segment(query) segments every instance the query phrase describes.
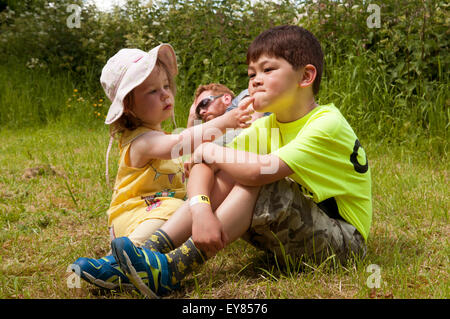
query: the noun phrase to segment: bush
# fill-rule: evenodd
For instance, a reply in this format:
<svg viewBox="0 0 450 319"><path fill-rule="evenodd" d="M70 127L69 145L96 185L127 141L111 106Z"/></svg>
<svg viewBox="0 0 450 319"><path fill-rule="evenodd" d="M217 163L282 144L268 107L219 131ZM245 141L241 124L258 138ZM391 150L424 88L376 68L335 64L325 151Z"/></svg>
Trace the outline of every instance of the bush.
<svg viewBox="0 0 450 319"><path fill-rule="evenodd" d="M164 0L144 6L134 0L122 8L116 7L112 12L101 12L79 0L65 0L54 2L39 0L7 2L12 5L0 13L0 60L9 61L13 55L17 62L24 65L32 71L53 74L68 74L74 83L69 92L75 87L96 99L104 97L99 81L101 70L108 58L123 47L137 47L147 51L162 42L171 43L175 49L179 65L177 104L185 109L177 115L179 124L185 121L195 88L200 84L211 82L221 82L237 93L248 85L245 60L247 47L257 34L270 27L283 24L296 24L306 27L318 37L324 49L326 64L319 100L325 102L334 101L358 132L374 137L400 141L411 136L424 136L436 138L439 144L446 144L448 129L448 108L450 102L448 84L449 57L448 4L442 1L417 1L391 0L380 2L381 28L368 28L367 19L370 15L367 1L281 1L277 3L270 1L258 1L253 6L249 0ZM66 11L68 4L77 3L81 8L81 28L68 28L66 22L71 12ZM1 123L5 116L0 116Z"/></svg>

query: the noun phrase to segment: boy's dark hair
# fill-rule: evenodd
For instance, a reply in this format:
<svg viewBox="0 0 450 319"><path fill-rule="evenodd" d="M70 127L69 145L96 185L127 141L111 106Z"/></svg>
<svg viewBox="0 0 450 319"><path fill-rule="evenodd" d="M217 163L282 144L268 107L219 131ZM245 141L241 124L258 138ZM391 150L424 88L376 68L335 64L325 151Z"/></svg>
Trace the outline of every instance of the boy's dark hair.
<svg viewBox="0 0 450 319"><path fill-rule="evenodd" d="M315 66L317 73L313 86L313 93L317 94L319 90L323 69L323 53L319 42L315 36L309 31L301 27L292 25L285 25L271 28L259 34L251 44L247 52L247 64L256 61L264 54L273 57L282 58L289 62L296 71L305 65L310 64Z"/></svg>

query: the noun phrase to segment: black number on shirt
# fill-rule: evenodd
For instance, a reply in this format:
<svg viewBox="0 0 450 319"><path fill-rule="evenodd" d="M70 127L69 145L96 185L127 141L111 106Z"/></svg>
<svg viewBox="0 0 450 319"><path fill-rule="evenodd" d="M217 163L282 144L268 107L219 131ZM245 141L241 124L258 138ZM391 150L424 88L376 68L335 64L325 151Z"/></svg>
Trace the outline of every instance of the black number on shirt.
<svg viewBox="0 0 450 319"><path fill-rule="evenodd" d="M363 165L361 165L358 161L357 157L358 155L358 151L361 146L361 145L358 139L356 139L355 142L353 150L353 152L350 156L350 160L353 165L356 172L361 173L366 173L368 170L368 164L367 155L366 158L366 163Z"/></svg>

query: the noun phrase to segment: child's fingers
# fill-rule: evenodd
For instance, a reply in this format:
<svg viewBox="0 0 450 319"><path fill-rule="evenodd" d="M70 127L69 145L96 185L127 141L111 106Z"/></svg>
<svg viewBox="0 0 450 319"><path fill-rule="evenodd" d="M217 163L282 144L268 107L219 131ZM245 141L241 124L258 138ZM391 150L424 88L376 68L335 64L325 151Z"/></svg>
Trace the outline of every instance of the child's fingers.
<svg viewBox="0 0 450 319"><path fill-rule="evenodd" d="M245 115L251 115L256 112L253 110L254 109L250 107L242 111L242 114Z"/></svg>
<svg viewBox="0 0 450 319"><path fill-rule="evenodd" d="M185 164L184 162L185 177L187 178L189 177L190 169L191 171L192 162L186 162Z"/></svg>
<svg viewBox="0 0 450 319"><path fill-rule="evenodd" d="M246 116L242 116L240 122L240 124L251 124L252 116L250 115L244 115Z"/></svg>
<svg viewBox="0 0 450 319"><path fill-rule="evenodd" d="M242 111L241 110L240 119L239 117L240 122L246 122L251 121L252 117L252 114L255 112L252 110L247 109Z"/></svg>
<svg viewBox="0 0 450 319"><path fill-rule="evenodd" d="M208 243L200 244L198 246L199 249L205 252L209 255L215 255L218 251L222 250L224 246L223 245L220 239L217 241L212 241Z"/></svg>
<svg viewBox="0 0 450 319"><path fill-rule="evenodd" d="M225 249L225 247L228 243L229 242L229 238L227 234L223 231L223 230L222 228L221 234L223 246Z"/></svg>
<svg viewBox="0 0 450 319"><path fill-rule="evenodd" d="M215 243L215 247L214 247L215 249L213 253L215 254L219 251L223 249L224 247L222 240L220 240Z"/></svg>
<svg viewBox="0 0 450 319"><path fill-rule="evenodd" d="M239 109L243 110L247 108L254 100L254 97L247 97L243 99L242 99L238 106Z"/></svg>
<svg viewBox="0 0 450 319"><path fill-rule="evenodd" d="M221 229L220 228L220 232L215 234L216 235L212 238L211 239L207 249L213 254L215 254L219 251L223 249L225 245L222 238L223 234L223 230Z"/></svg>

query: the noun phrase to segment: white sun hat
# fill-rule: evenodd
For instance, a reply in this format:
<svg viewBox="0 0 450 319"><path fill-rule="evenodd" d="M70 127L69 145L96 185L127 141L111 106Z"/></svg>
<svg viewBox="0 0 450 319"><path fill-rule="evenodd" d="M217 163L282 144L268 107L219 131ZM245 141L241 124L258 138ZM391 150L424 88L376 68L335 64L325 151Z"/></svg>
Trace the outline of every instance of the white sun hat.
<svg viewBox="0 0 450 319"><path fill-rule="evenodd" d="M166 65L172 77L176 76L178 72L176 57L174 50L170 44L161 44L148 52L137 49L122 49L107 61L107 63L103 69L100 79L101 84L104 89L107 96L112 103L106 117L105 124L111 124L120 118L123 113L124 109L123 101L126 95L145 80L152 71L158 58Z"/></svg>

